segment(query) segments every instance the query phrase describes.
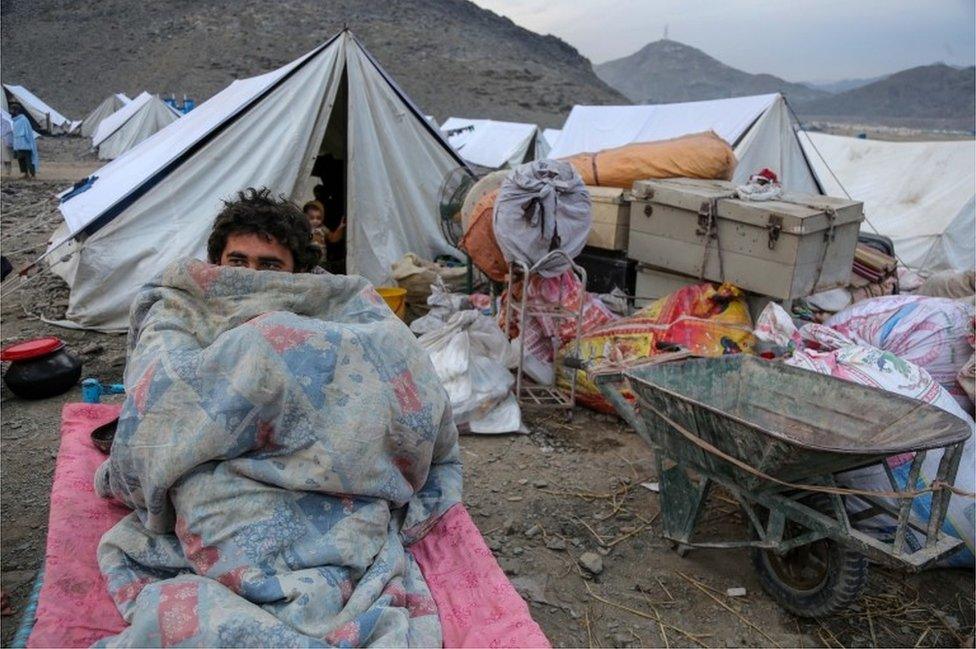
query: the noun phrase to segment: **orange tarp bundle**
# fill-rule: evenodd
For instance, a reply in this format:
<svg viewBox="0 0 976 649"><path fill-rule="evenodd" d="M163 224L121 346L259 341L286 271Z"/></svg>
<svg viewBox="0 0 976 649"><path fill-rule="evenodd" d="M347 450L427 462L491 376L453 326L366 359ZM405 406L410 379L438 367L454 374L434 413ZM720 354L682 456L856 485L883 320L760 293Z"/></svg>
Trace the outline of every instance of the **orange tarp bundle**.
<svg viewBox="0 0 976 649"><path fill-rule="evenodd" d="M586 185L592 185L630 189L635 180L683 177L687 178L731 180L737 161L732 148L714 132L709 131L666 140L631 144L594 153L582 153L564 159L578 171Z"/></svg>
<svg viewBox="0 0 976 649"><path fill-rule="evenodd" d="M495 189L482 196L471 211L470 223L460 242L460 249L468 254L473 264L492 280L498 282L504 281L507 274L508 266L503 254L496 241L493 230L493 209L499 190Z"/></svg>

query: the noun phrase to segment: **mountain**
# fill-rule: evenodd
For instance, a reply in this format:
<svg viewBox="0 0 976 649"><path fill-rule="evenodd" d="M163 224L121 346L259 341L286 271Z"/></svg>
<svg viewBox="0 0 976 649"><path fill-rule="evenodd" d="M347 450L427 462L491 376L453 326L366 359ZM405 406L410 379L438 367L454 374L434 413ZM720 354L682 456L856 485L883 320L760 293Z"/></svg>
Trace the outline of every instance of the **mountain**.
<svg viewBox="0 0 976 649"><path fill-rule="evenodd" d="M799 113L805 116L855 118L886 121L908 125L925 124L930 127L972 129L976 126L976 67L957 68L943 64L937 64L907 69L861 87L801 104L796 107Z"/></svg>
<svg viewBox="0 0 976 649"><path fill-rule="evenodd" d="M671 40L654 41L631 55L595 66L596 75L636 103L671 103L781 92L794 103L804 102L827 96L826 92L797 83L792 83L768 74L751 74L726 65L696 48Z"/></svg>
<svg viewBox="0 0 976 649"><path fill-rule="evenodd" d="M5 83L23 84L61 112L79 119L112 92L124 91L134 96L145 89L162 94L188 94L202 101L238 78L267 72L307 52L347 25L424 111L439 118L454 115L537 122L546 126L559 126L574 103L625 104L626 99L597 78L589 61L558 37L538 35L466 0L275 0L155 0L146 3L127 0L4 0L0 6L3 29L0 70Z"/></svg>
<svg viewBox="0 0 976 649"><path fill-rule="evenodd" d="M881 75L876 77L866 78L857 78L845 79L834 81L824 81L814 82L810 81L804 82L807 86L827 92L832 94L836 94L864 86L884 78L889 75Z"/></svg>

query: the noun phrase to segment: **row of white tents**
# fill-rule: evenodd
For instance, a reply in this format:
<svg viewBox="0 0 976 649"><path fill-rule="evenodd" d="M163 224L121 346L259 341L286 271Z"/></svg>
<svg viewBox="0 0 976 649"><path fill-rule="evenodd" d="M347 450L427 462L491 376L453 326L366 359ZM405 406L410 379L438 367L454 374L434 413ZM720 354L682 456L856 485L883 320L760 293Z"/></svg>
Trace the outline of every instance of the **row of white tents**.
<svg viewBox="0 0 976 649"><path fill-rule="evenodd" d="M894 239L897 254L908 264L931 270L973 267L974 195L974 143L879 143L800 132L780 94L658 106L575 106L560 132L489 120L448 119L440 128L423 114L351 33L345 30L306 55L273 72L235 82L185 116L166 126L62 196L60 208L66 221L45 256L52 267L72 288L65 325L108 330L124 330L130 303L138 288L175 258L204 255L206 236L223 202L245 186L267 187L300 203L313 197L316 161L325 155L343 161L348 270L381 285L391 281L390 266L409 251L429 259L445 253L460 256L439 227L439 193L445 178L460 167L503 168L537 155L555 157L712 130L731 143L739 160L736 181L765 166L778 171L787 189L816 193L845 194L864 201L871 226ZM864 148L883 145L869 156Z"/></svg>
<svg viewBox="0 0 976 649"><path fill-rule="evenodd" d="M526 162L547 157L549 148L543 139L539 127L535 124L479 119L450 117L439 127L452 147L468 162L478 167L490 169L513 168Z"/></svg>
<svg viewBox="0 0 976 649"><path fill-rule="evenodd" d="M100 159L110 160L116 158L181 117L180 113L158 97L147 92L143 93L97 123L92 136L92 147L97 148Z"/></svg>
<svg viewBox="0 0 976 649"><path fill-rule="evenodd" d="M15 102L22 104L36 132L52 135L75 134L92 139L92 147L98 150L99 159L108 160L116 158L180 117L182 114L156 96L145 91L133 100L122 93L114 93L105 99L82 120L72 121L48 105L23 86L3 84L3 111L9 113L8 105Z"/></svg>
<svg viewBox="0 0 976 649"><path fill-rule="evenodd" d="M526 143L535 137L537 157L561 158L584 152L594 152L634 143L668 139L707 130L714 131L734 148L738 163L733 181L742 182L764 166L776 170L786 190L851 197L864 202L868 221L866 229L892 238L899 260L911 267L924 270L968 269L976 266L976 188L976 143L972 140L939 142L890 142L828 135L800 130L783 97L777 94L658 105L602 106L575 106L561 129L538 130L534 125L451 118L441 127L460 154L471 163L496 168L511 167L533 158L522 155L533 150ZM471 124L471 130L454 136L455 129Z"/></svg>

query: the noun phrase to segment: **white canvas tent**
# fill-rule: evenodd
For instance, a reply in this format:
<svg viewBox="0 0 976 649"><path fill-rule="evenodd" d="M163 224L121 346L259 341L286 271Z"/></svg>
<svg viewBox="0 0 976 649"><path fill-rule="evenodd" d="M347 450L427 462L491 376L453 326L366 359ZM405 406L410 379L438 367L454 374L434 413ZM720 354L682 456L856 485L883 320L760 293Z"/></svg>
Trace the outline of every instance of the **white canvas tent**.
<svg viewBox="0 0 976 649"><path fill-rule="evenodd" d="M98 149L98 158L110 160L118 157L155 133L180 118L181 114L155 96L144 92L135 99L101 121L92 137L92 146Z"/></svg>
<svg viewBox="0 0 976 649"><path fill-rule="evenodd" d="M712 130L729 143L734 149L738 162L733 182L745 182L749 176L765 167L775 170L786 189L799 192L822 193L800 145L784 98L778 94L764 95L672 104L623 106L574 106L549 157L560 158L584 152L594 152L633 143L670 139L688 134Z"/></svg>
<svg viewBox="0 0 976 649"><path fill-rule="evenodd" d="M549 155L554 148L561 134L561 129L547 128L542 131L542 141L545 147L545 157L549 157Z"/></svg>
<svg viewBox="0 0 976 649"><path fill-rule="evenodd" d="M972 140L945 142L886 142L807 132L802 132L800 140L827 194L841 196L848 194L855 200L863 201L867 222L861 226L866 231L875 231L892 238L897 256L906 264L921 271L957 270L962 271L976 267L976 143Z"/></svg>
<svg viewBox="0 0 976 649"><path fill-rule="evenodd" d="M537 141L540 136L538 127L532 124L481 119L473 119L450 117L441 126L441 130L446 136L452 147L467 161L479 166L493 169L508 168L536 159Z"/></svg>
<svg viewBox="0 0 976 649"><path fill-rule="evenodd" d="M311 175L321 154L343 160L342 184L347 222L347 270L379 284L391 282L390 266L409 251L430 259L441 254L461 255L447 242L439 224L439 190L446 175L464 164L390 77L347 30L307 54L274 72L235 82L191 112L99 170L97 174L62 196L61 210L66 223L45 255L71 288L66 325L107 330L125 330L129 307L139 288L173 260L190 255L205 259L205 241L223 201L245 187L268 187L300 203L312 197L312 188L322 181Z"/></svg>
<svg viewBox="0 0 976 649"><path fill-rule="evenodd" d="M88 138L93 136L98 125L105 119L132 101L123 93L114 93L106 98L80 122L80 132L81 136Z"/></svg>
<svg viewBox="0 0 976 649"><path fill-rule="evenodd" d="M61 134L72 131L73 122L38 98L38 97L22 86L3 84L4 89L9 103L16 101L22 105L34 124L35 130L50 134Z"/></svg>

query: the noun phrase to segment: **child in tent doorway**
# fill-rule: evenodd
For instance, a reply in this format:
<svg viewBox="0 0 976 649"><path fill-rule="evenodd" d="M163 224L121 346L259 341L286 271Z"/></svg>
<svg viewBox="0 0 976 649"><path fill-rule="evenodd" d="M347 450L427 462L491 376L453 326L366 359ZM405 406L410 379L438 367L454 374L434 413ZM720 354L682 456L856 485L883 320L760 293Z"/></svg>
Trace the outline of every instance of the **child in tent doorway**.
<svg viewBox="0 0 976 649"><path fill-rule="evenodd" d="M322 203L317 200L306 202L303 209L312 231L312 241L326 253L324 266L331 272L338 273L344 272L345 259L334 259L330 254L336 247L335 245L343 240L346 226L344 218L334 230L328 229L325 225L325 209Z"/></svg>

